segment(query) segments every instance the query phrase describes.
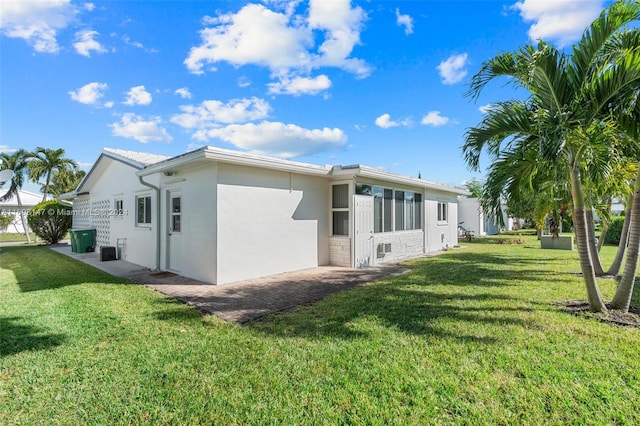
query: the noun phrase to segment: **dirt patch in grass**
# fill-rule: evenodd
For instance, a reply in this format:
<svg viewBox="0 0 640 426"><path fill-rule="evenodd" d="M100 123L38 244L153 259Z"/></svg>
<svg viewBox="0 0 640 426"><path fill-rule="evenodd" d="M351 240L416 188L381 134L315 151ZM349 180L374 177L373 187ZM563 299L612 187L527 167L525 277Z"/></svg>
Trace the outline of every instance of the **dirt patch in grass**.
<svg viewBox="0 0 640 426"><path fill-rule="evenodd" d="M597 319L601 321L608 322L616 325L640 328L640 309L632 306L627 313L613 309L607 304L608 312L604 313L599 313L591 312L587 301L583 300L567 300L561 302L553 303L561 310L576 315Z"/></svg>

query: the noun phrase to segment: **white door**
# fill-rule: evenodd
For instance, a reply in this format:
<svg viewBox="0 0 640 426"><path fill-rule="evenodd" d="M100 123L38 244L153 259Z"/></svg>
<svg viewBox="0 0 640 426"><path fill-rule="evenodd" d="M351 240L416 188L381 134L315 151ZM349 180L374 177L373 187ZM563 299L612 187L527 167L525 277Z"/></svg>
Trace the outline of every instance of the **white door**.
<svg viewBox="0 0 640 426"><path fill-rule="evenodd" d="M373 238L374 230L374 197L368 196L354 195L355 215L355 268L365 268L373 264L374 260L373 255L374 252L373 247L374 242Z"/></svg>
<svg viewBox="0 0 640 426"><path fill-rule="evenodd" d="M183 227L182 218L181 193L178 191L168 191L168 198L169 207L168 216L168 239L167 237L168 246L167 269L178 272L181 270L182 250L182 231Z"/></svg>

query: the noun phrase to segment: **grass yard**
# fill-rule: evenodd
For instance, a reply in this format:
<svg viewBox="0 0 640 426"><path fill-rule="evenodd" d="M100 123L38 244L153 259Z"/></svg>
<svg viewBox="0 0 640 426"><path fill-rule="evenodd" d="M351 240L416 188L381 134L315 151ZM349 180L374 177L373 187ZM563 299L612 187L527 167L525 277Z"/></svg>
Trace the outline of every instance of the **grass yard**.
<svg viewBox="0 0 640 426"><path fill-rule="evenodd" d="M43 247L8 247L0 250L0 425L62 424L418 424L640 424L640 328L625 328L559 311L553 302L586 297L582 281L570 273L579 269L576 252L541 250L534 237L524 236L525 244L494 244L492 239L477 238L466 247L436 257L410 262L413 271L243 326L226 323L214 317L203 317L194 310L143 287L110 276ZM602 289L607 298L612 297L616 282L602 280ZM604 247L604 264L610 263L616 248Z"/></svg>
<svg viewBox="0 0 640 426"><path fill-rule="evenodd" d="M25 242L26 244L26 238L24 234L14 233L4 232L6 233L0 233L0 242ZM31 240L34 241L35 236L34 232L30 233Z"/></svg>

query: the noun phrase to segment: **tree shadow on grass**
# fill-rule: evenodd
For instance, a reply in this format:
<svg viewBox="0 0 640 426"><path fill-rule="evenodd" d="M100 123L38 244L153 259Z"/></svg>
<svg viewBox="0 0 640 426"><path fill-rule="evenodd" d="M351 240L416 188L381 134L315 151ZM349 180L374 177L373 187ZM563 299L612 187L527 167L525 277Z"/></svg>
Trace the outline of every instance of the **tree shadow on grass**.
<svg viewBox="0 0 640 426"><path fill-rule="evenodd" d="M436 283L444 285L464 286L504 287L516 285L513 281L520 280L546 282L550 280L550 272L544 270L540 265L550 261L549 259L532 256L520 256L462 252L458 252L450 256L441 256L434 259L420 259L409 263L413 269L410 275L418 282L423 284ZM572 282L571 278L556 275L552 278L554 282Z"/></svg>
<svg viewBox="0 0 640 426"><path fill-rule="evenodd" d="M450 255L415 260L407 263L413 269L405 275L386 278L374 284L343 293L294 311L269 316L247 324L265 333L314 339L328 337L349 339L365 337L370 333L366 327L358 326L363 320L371 319L376 323L408 334L493 344L500 342L503 333L514 327L539 327L536 323L523 314L548 307L540 307L525 300L504 293L506 288L520 285L519 280L547 282L550 278L550 274L538 265L549 260L527 255L507 255L461 252L454 252ZM560 281L555 276L554 283Z"/></svg>
<svg viewBox="0 0 640 426"><path fill-rule="evenodd" d="M14 246L12 247L3 247L0 256L0 267L12 271L19 287L22 292L27 292L52 289L92 282L115 284L132 284L127 279L118 278L64 255L51 250L44 246Z"/></svg>
<svg viewBox="0 0 640 426"><path fill-rule="evenodd" d="M521 300L508 296L482 292L474 294L460 293L442 293L427 289L413 289L399 285L390 280L340 294L319 303L294 311L268 316L261 320L248 323L247 325L260 331L267 333L293 337L318 338L330 337L348 339L368 337L368 332L354 325L361 319L370 318L383 325L413 335L431 336L489 344L498 343L501 336L487 334L490 325L530 327L534 324L517 316L521 313L534 311L531 307L523 307Z"/></svg>
<svg viewBox="0 0 640 426"><path fill-rule="evenodd" d="M63 343L66 338L64 334L42 334L39 329L30 325L20 324L20 317L0 317L0 357L16 354L25 351L35 351L42 350L57 346Z"/></svg>

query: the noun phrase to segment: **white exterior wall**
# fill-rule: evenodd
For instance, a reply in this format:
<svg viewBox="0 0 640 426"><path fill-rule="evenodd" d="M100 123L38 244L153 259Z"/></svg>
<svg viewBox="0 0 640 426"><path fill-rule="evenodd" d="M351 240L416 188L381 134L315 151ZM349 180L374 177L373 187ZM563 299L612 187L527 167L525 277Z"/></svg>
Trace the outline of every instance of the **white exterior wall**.
<svg viewBox="0 0 640 426"><path fill-rule="evenodd" d="M117 238L126 238L122 254L122 259L149 268L155 268L155 228L158 224L156 205L157 201L155 191L139 183L135 168L108 158L103 158L101 165L93 171L101 176L95 176L95 184L89 190L89 196L80 196L74 200L74 207L73 228L77 229L88 228L97 228L97 252L101 246L116 246ZM152 209L152 224L144 226L136 226L136 211L135 198L139 195L151 195ZM118 216L111 214L115 208L115 199L122 199L125 214ZM147 177L145 181L155 184L154 179Z"/></svg>
<svg viewBox="0 0 640 426"><path fill-rule="evenodd" d="M180 264L177 268L172 268L182 275L209 283L216 283L217 262L216 249L217 232L216 228L217 218L216 201L217 183L217 164L210 164L206 166L177 172L174 176L163 176L161 187L161 213L162 217L161 240L161 269L170 269L171 265ZM170 259L168 243L178 244L174 240L169 241L168 233L170 225L169 210L169 195L172 191L179 191L181 195L181 232L180 247L175 247L180 259Z"/></svg>
<svg viewBox="0 0 640 426"><path fill-rule="evenodd" d="M426 232L425 239L425 247L427 252L433 252L455 247L458 243L458 233L457 229L458 219L458 207L457 198L455 194L432 190L428 190L425 199L425 210L426 214L425 227ZM438 213L437 215L438 202L446 202L448 206L448 216L446 221L438 221Z"/></svg>
<svg viewBox="0 0 640 426"><path fill-rule="evenodd" d="M24 206L20 209L17 207L6 207L4 206L0 208L0 213L7 216L11 215L13 219L11 224L4 228L0 228L0 233L12 233L25 234L25 226L28 227L27 219L31 209L31 207L24 207ZM24 216L24 223L23 225L22 218ZM23 214L20 214L20 210L22 210Z"/></svg>
<svg viewBox="0 0 640 426"><path fill-rule="evenodd" d="M459 218L458 223L463 222L462 226L468 230L473 231L474 235L479 236L486 235L487 233L485 226L485 218L480 206L478 198L460 198L458 201Z"/></svg>
<svg viewBox="0 0 640 426"><path fill-rule="evenodd" d="M328 179L226 164L218 164L217 219L218 238L217 257L217 284L223 284L251 278L304 269L329 264L329 188Z"/></svg>

